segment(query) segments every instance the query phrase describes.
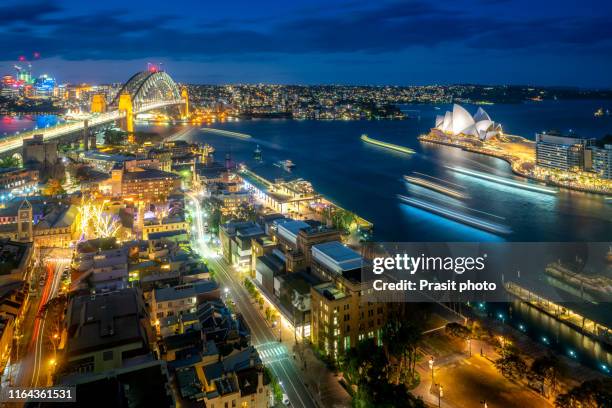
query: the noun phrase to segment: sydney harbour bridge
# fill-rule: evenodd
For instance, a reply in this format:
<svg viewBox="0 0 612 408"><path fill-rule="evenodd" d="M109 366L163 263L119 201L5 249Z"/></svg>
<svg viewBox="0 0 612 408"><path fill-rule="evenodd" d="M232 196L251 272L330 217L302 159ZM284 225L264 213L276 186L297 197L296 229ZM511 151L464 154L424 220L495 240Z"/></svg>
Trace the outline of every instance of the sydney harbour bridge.
<svg viewBox="0 0 612 408"><path fill-rule="evenodd" d="M0 156L17 152L21 149L24 140L36 135L42 135L45 141L85 132L90 128L114 122L120 122L123 129L130 133L134 132L134 119L137 114L157 109L175 106L180 108L183 115L187 117L189 107L187 90L185 88L181 90L171 77L164 71L143 71L134 75L122 86L117 94L108 104L102 95L96 95L92 98L91 115L86 119L58 125L53 127L37 129L8 136L0 140Z"/></svg>

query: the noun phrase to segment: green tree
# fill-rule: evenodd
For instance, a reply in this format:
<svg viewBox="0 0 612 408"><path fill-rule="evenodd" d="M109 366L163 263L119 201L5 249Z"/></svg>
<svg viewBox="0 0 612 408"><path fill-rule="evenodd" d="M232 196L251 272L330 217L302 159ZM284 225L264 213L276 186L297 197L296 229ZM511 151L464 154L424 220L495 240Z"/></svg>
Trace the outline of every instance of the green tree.
<svg viewBox="0 0 612 408"><path fill-rule="evenodd" d="M104 132L104 144L109 145L118 145L123 144L127 137L127 133L121 130L115 129L109 129Z"/></svg>
<svg viewBox="0 0 612 408"><path fill-rule="evenodd" d="M451 322L446 325L445 329L448 334L454 337L457 337L466 340L472 336L472 331L467 327L459 323L455 322Z"/></svg>
<svg viewBox="0 0 612 408"><path fill-rule="evenodd" d="M0 168L16 168L21 167L21 160L15 157L6 157L0 159Z"/></svg>
<svg viewBox="0 0 612 408"><path fill-rule="evenodd" d="M558 395L555 401L555 406L559 408L607 408L612 406L612 378L589 380L573 388L569 392Z"/></svg>
<svg viewBox="0 0 612 408"><path fill-rule="evenodd" d="M381 348L377 346L374 339L367 339L358 343L355 347L351 348L345 352L341 360L341 365L346 377L352 385L360 386L378 379L384 375L384 369L387 364L387 360Z"/></svg>
<svg viewBox="0 0 612 408"><path fill-rule="evenodd" d="M416 376L416 364L418 359L417 346L421 338L422 329L410 321L393 315L383 330L383 346L388 359L390 360L395 359L398 363L397 368L397 372L393 374L394 383L405 382L413 382Z"/></svg>
<svg viewBox="0 0 612 408"><path fill-rule="evenodd" d="M545 394L545 385L548 384L553 394L556 393L559 376L563 374L565 368L561 361L553 354L549 354L538 358L534 360L530 368L530 373L531 377L539 382L541 386L540 393Z"/></svg>
<svg viewBox="0 0 612 408"><path fill-rule="evenodd" d="M497 369L499 369L502 374L503 375L509 378L520 379L526 374L527 369L527 365L517 352L510 351L506 351L502 357L495 361L495 365Z"/></svg>
<svg viewBox="0 0 612 408"><path fill-rule="evenodd" d="M274 397L275 403L282 401L283 392L278 379L272 372L268 367L264 367L264 376L267 377L268 382L271 386L273 395Z"/></svg>
<svg viewBox="0 0 612 408"><path fill-rule="evenodd" d="M59 180L53 178L48 180L48 181L44 186L42 191L43 195L52 196L60 195L65 193L65 191L62 186Z"/></svg>

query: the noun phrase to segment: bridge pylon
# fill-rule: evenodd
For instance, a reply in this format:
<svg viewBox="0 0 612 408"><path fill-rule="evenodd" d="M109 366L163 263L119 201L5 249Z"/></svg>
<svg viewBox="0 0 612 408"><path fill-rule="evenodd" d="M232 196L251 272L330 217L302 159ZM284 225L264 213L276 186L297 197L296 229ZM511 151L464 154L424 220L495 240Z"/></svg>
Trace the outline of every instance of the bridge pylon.
<svg viewBox="0 0 612 408"><path fill-rule="evenodd" d="M189 102L188 91L186 87L182 87L181 92L181 99L182 99L184 103L181 107L181 113L183 118L187 118L190 116L189 107Z"/></svg>
<svg viewBox="0 0 612 408"><path fill-rule="evenodd" d="M90 112L93 113L103 113L107 111L106 100L104 94L97 93L92 96Z"/></svg>
<svg viewBox="0 0 612 408"><path fill-rule="evenodd" d="M118 108L119 112L125 113L125 118L122 122L122 129L128 133L128 140L133 139L134 125L134 120L132 99L130 93L125 92L120 95L119 99Z"/></svg>

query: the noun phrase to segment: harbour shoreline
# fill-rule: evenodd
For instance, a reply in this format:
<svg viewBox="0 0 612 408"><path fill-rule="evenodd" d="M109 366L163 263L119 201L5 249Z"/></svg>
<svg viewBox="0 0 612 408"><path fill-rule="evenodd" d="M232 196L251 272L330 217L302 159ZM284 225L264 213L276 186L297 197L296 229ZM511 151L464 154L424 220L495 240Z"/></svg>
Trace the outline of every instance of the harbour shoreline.
<svg viewBox="0 0 612 408"><path fill-rule="evenodd" d="M520 168L515 157L505 154L496 154L495 152L488 150L484 151L476 148L446 141L439 140L429 134L419 136L418 139L422 142L443 145L460 149L465 151L503 160L509 164L513 174L550 186L564 188L569 190L608 196L606 195L612 194L612 191L604 191L582 187L575 186L571 186L567 184L536 177Z"/></svg>

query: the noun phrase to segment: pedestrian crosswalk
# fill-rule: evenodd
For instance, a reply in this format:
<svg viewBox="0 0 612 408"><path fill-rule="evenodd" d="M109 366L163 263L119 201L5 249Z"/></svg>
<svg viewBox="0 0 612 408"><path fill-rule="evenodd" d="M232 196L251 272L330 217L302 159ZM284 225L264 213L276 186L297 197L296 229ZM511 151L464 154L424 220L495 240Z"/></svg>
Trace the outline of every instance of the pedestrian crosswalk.
<svg viewBox="0 0 612 408"><path fill-rule="evenodd" d="M287 359L289 357L287 349L284 345L276 342L269 342L255 346L263 363L266 364Z"/></svg>

